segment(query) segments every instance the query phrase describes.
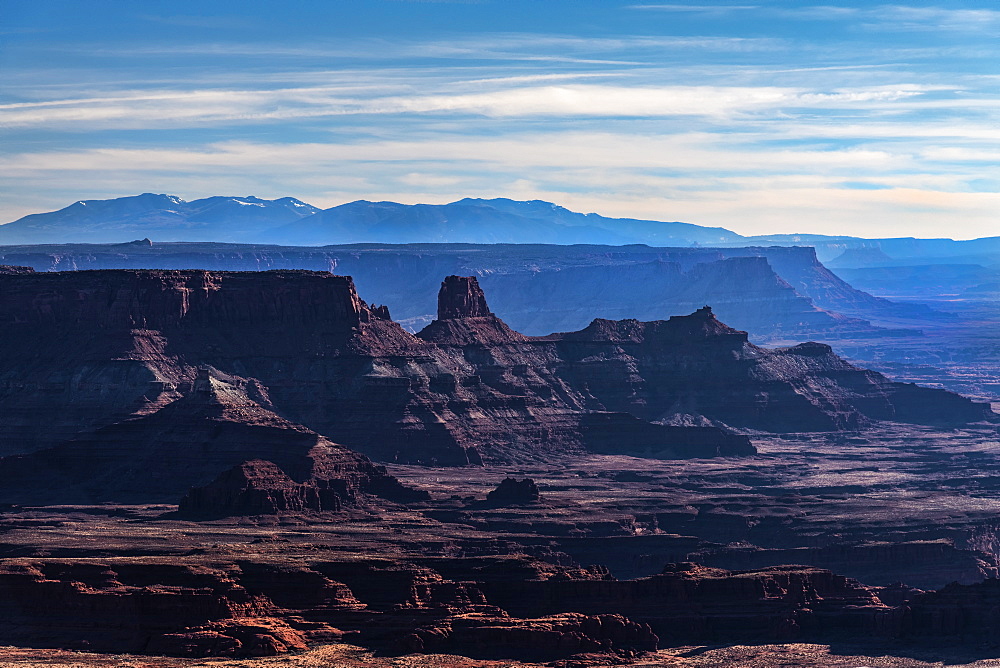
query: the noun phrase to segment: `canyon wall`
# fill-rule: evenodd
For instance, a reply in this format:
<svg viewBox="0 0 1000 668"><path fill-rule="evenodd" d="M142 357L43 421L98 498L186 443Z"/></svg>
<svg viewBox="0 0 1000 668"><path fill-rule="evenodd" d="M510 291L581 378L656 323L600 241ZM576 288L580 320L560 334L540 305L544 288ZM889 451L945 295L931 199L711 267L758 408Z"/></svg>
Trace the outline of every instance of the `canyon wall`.
<svg viewBox="0 0 1000 668"><path fill-rule="evenodd" d="M821 343L771 350L749 344L746 333L722 324L708 307L665 321L597 320L578 332L539 337L520 335L492 313L474 277L450 277L440 286L438 319L414 337L388 318L388 310L361 301L350 278L310 272L105 271L0 275L0 426L5 432L5 455L24 455L0 461L0 476L12 482L5 495L30 494L40 460L56 462L63 489L85 492L91 500L147 493L160 499L206 485L227 469L255 459L274 462L298 484L321 476L296 474L306 464L274 459L280 449L315 465L315 447L338 443L384 461L455 465L550 459L587 451L669 458L747 455L755 452L747 437L731 432L732 427L777 431L854 429L876 420L956 425L989 417L989 407L946 392L897 383L846 363ZM186 452L208 443L213 454L185 477L160 466L160 482L114 472L144 469L159 456L182 470ZM284 448L268 446L270 433L280 433ZM113 480L131 480L132 492Z"/></svg>

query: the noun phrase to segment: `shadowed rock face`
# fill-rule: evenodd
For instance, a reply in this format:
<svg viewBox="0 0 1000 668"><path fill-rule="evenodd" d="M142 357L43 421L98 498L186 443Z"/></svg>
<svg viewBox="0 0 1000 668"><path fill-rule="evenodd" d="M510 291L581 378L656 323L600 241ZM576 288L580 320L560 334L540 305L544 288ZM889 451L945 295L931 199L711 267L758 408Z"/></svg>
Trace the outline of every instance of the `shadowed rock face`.
<svg viewBox="0 0 1000 668"><path fill-rule="evenodd" d="M777 431L851 429L874 420L956 423L985 418L989 409L953 394L896 383L846 363L820 343L770 351L748 343L746 334L719 322L708 307L667 321L597 320L579 332L533 337L519 335L490 313L475 278L446 278L440 297L443 317L415 337L359 298L350 279L321 272L94 271L0 276L0 423L7 455L57 448L62 462L117 442L123 454L140 442L180 463L180 452L209 443L246 443L246 447L217 446L196 479L186 478L175 499L190 486L205 486L223 471L255 458L273 462L299 484L306 482L258 438L218 438L213 434L274 429L302 446L281 449L316 463L311 451L323 438L389 461L447 464L530 461L590 451L672 458L753 454L748 438L728 432L726 425ZM164 471L156 485L139 484L143 476L125 476L137 493L168 493L171 479ZM14 481L25 463L0 461L0 474ZM98 499L119 483L93 486L86 493ZM199 381L199 366L215 370ZM212 402L198 399L211 385Z"/></svg>
<svg viewBox="0 0 1000 668"><path fill-rule="evenodd" d="M494 505L507 505L533 503L537 503L541 497L538 487L530 477L520 480L508 477L503 480L495 489L490 491L487 496L487 502Z"/></svg>
<svg viewBox="0 0 1000 668"><path fill-rule="evenodd" d="M952 583L939 590L915 596L909 603L909 623L905 629L909 637L919 640L960 640L964 642L995 642L996 634L1000 625L1000 580L993 578L980 583L967 585Z"/></svg>
<svg viewBox="0 0 1000 668"><path fill-rule="evenodd" d="M223 516L298 511L334 511L361 503L370 495L402 500L426 498L426 494L404 487L369 459L285 419L266 407L267 397L256 384L207 368L198 369L192 388L179 399L151 413L104 427L52 448L0 460L0 498L18 503L88 503L110 501L121 503L175 502L187 491L181 503L181 513L188 516Z"/></svg>
<svg viewBox="0 0 1000 668"><path fill-rule="evenodd" d="M179 514L187 516L212 515L242 515L273 514L285 511L340 511L343 506L341 496L331 489L296 483L275 464L264 460L249 460L223 473L207 486L191 489L179 503Z"/></svg>
<svg viewBox="0 0 1000 668"><path fill-rule="evenodd" d="M315 269L352 275L365 296L388 304L395 316L416 330L434 318L436 290L443 275L476 275L490 297L491 310L520 332L534 335L580 329L593 318L654 320L690 311L709 302L723 321L751 333L752 338L834 339L913 335L919 332L881 329L864 320L873 318L884 326L899 327L898 316L908 320L910 328L946 316L921 305L893 303L855 289L822 266L811 247L681 248L639 246L414 244L410 245L364 244L343 246L299 247L209 243L161 244L151 246L109 245L0 246L0 263L32 266L41 271L132 268L155 269L198 268L216 271L279 269Z"/></svg>
<svg viewBox="0 0 1000 668"><path fill-rule="evenodd" d="M102 431L133 429L133 420L181 410L194 396L198 365L243 381L250 402L325 437L386 460L454 464L548 457L586 449L580 421L599 408L555 373L558 353L553 342L528 340L491 315L447 318L433 342L412 336L359 299L349 278L317 272L220 273L188 271L102 271L9 276L0 297L0 358L0 427L11 437L5 444L7 454L22 453L107 437ZM664 456L717 455L717 443L699 452L673 450L669 439L661 438L658 452ZM196 485L203 485L240 461L224 462ZM746 439L722 454L750 453L752 449ZM481 291L467 304L480 313ZM465 295L472 294L472 280L464 282ZM247 458L273 459L250 451ZM447 305L454 316L462 311Z"/></svg>
<svg viewBox="0 0 1000 668"><path fill-rule="evenodd" d="M511 572L503 557L477 559L472 580L455 581L447 575L448 559L427 560L427 565L364 559L324 562L309 558L282 565L248 559L201 565L184 558L173 564L109 559L85 561L38 559L0 566L0 589L8 613L0 619L0 638L4 643L87 648L98 651L200 656L265 656L303 649L307 641L336 638L352 632L351 642L395 654L454 652L476 657L552 660L584 652L605 653L603 665L613 656L655 649L662 642L813 641L850 634L869 637L900 630L902 615L882 603L873 590L819 568L791 567L732 572L689 564L678 565L659 576L622 582L577 570L547 567L549 573ZM87 624L79 624L80 612L86 611Z"/></svg>

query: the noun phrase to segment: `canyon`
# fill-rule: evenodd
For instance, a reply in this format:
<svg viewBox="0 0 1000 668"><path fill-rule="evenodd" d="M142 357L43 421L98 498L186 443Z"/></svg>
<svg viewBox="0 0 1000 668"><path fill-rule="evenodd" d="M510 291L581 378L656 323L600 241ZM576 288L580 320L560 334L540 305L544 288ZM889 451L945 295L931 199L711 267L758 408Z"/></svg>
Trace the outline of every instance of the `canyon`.
<svg viewBox="0 0 1000 668"><path fill-rule="evenodd" d="M2 424L7 435L4 454L22 456L5 466L14 482L52 447L101 449L101 443L164 439L163 425L203 424L209 418L196 398L217 381L226 385L210 404L231 413L259 413L264 426L291 431L269 412L382 461L436 464L503 463L585 452L680 457L752 454L751 442L733 428L781 432L839 430L883 420L929 424L963 424L992 416L989 406L946 392L895 382L842 361L827 345L812 343L772 350L749 344L747 334L721 323L708 307L664 321L596 320L579 332L527 338L491 313L475 278L448 277L439 290L439 318L414 336L390 319L387 308L370 306L358 297L351 278L308 272L117 271L1 274L0 315L3 363Z"/></svg>
<svg viewBox="0 0 1000 668"><path fill-rule="evenodd" d="M594 318L652 320L691 311L709 302L725 321L758 337L814 333L836 338L847 335L896 336L912 331L892 324L892 318L933 318L945 315L917 306L897 304L854 289L823 266L810 248L751 247L741 248L675 248L642 246L473 244L366 244L312 247L209 243L154 243L147 240L120 244L73 244L0 247L0 262L47 271L98 269L195 269L235 271L278 269L310 269L351 275L364 295L388 306L396 318L414 332L434 319L436 286L444 275L475 275L493 296L493 308L514 328L533 336L582 328ZM871 319L887 321L888 326L872 325Z"/></svg>
<svg viewBox="0 0 1000 668"><path fill-rule="evenodd" d="M428 665L627 665L673 661L682 646L769 643L935 647L965 637L989 638L1000 554L997 418L989 403L889 379L845 361L823 342L762 348L703 305L665 320L595 318L580 330L529 337L504 322L474 275L437 277L435 318L413 334L391 318L393 309L363 301L351 278L320 271L111 270L43 272L8 264L0 272L0 589L0 642L8 656L57 664L68 650L81 665L101 665L113 654L132 653L149 665L181 666L208 656L234 666L275 657L305 666L317 656L336 656L347 665L399 665L415 656Z"/></svg>
<svg viewBox="0 0 1000 668"><path fill-rule="evenodd" d="M475 275L490 296L491 309L516 331L537 336L585 328L593 318L656 320L689 313L709 303L720 320L749 334L751 342L766 346L789 346L810 340L828 343L841 356L898 380L955 391L984 400L999 400L1000 346L994 336L1000 316L988 291L956 297L962 286L948 287L938 296L888 293L878 281L863 284L868 291L858 290L819 261L813 249L792 247L671 248L642 246L475 244L363 244L315 247L190 242L166 243L144 241L116 244L70 244L0 247L0 263L31 267L40 272L98 269L150 269L230 271L304 269L352 275L362 295L389 308L395 320L413 334L436 318L435 295L443 275ZM931 277L938 271L932 268L923 273Z"/></svg>

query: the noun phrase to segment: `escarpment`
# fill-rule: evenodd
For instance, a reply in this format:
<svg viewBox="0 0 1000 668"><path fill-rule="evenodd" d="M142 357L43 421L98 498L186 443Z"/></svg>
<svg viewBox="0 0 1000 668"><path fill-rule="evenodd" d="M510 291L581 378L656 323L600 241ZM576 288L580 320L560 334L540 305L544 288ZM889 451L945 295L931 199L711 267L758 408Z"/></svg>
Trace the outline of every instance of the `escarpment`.
<svg viewBox="0 0 1000 668"><path fill-rule="evenodd" d="M350 278L312 272L105 271L0 275L0 422L7 458L0 460L5 499L18 504L47 471L69 496L83 500L180 498L191 487L204 488L188 500L223 498L234 484L247 494L222 506L332 508L331 484L342 502L367 484L384 495L407 495L355 457L348 448L385 461L449 465L528 461L592 452L672 458L748 455L755 451L749 440L729 427L776 431L853 429L875 420L962 423L988 417L988 407L949 393L890 382L879 374L851 366L820 343L770 351L748 343L746 334L719 322L708 307L664 321L596 320L580 332L524 337L491 313L476 278L448 277L441 287L439 319L414 336L358 297ZM269 473L263 464L234 470L230 479L218 475L254 460L274 463L292 482ZM254 496L264 482L277 490L269 500ZM197 467L183 464L197 452Z"/></svg>
<svg viewBox="0 0 1000 668"><path fill-rule="evenodd" d="M435 288L445 274L476 275L490 296L491 309L519 332L535 335L583 328L592 318L654 320L668 314L688 312L710 302L721 319L759 340L793 338L848 339L854 337L917 336L917 330L883 329L871 323L898 328L897 317L919 322L943 316L918 305L890 302L852 288L827 270L809 247L740 247L736 248L525 244L372 244L316 247L300 247L215 243L162 243L156 236L156 245L75 245L0 247L0 263L34 266L39 271L126 268L197 268L213 270L320 269L353 276L364 296L388 305L396 317L417 330L431 320L435 311Z"/></svg>
<svg viewBox="0 0 1000 668"><path fill-rule="evenodd" d="M672 565L662 575L623 582L549 566L546 574L504 571L505 557L472 559L473 580L449 580L447 559L428 560L426 565L370 559L331 561L308 559L282 565L251 559L200 564L184 558L172 563L110 559L35 559L0 565L0 590L4 615L0 619L0 643L181 656L271 656L305 648L307 641L341 639L392 654L458 652L466 656L539 661L586 653L631 657L669 642L822 641L851 635L873 637L905 629L902 610L885 605L873 589L817 568L793 567L733 572L687 564Z"/></svg>

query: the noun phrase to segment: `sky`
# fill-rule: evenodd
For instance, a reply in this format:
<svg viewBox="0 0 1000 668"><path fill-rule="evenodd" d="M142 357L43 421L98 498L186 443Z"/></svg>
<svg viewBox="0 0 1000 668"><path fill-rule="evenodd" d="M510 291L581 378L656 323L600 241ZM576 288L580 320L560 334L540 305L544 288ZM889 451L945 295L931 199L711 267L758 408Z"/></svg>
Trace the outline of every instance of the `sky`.
<svg viewBox="0 0 1000 668"><path fill-rule="evenodd" d="M143 0L5 0L0 5L0 222L89 200L159 191L189 199L214 195L293 196L323 208L359 199L439 204L470 196L542 199L578 211L724 227L742 234L801 233L968 238L1000 235L1000 10L995 1L893 3L849 1L622 2L611 0L285 0Z"/></svg>

